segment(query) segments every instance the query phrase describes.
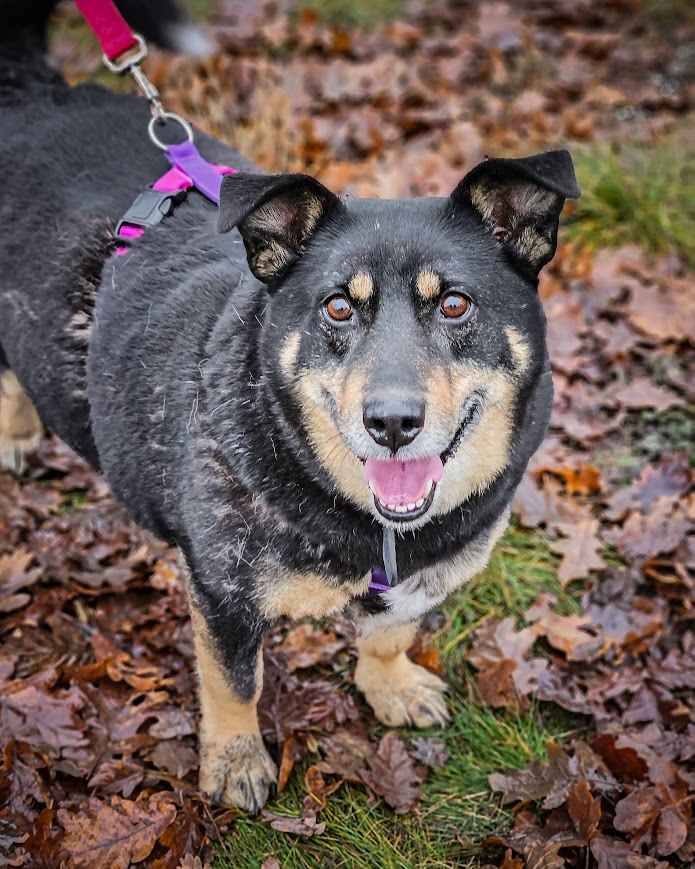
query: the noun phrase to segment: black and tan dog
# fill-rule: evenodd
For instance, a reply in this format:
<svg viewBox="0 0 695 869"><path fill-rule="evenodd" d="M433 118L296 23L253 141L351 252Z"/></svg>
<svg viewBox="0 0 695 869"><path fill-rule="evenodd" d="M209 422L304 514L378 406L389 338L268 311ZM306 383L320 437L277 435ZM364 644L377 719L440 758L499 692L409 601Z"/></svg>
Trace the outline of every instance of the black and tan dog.
<svg viewBox="0 0 695 869"><path fill-rule="evenodd" d="M69 89L25 38L20 58L16 38L0 50L0 149L4 178L0 204L0 362L5 366L0 397L0 450L16 466L38 436L38 417L102 472L137 522L180 547L188 578L201 693L201 787L222 801L255 810L263 804L277 773L259 734L256 706L262 682L261 639L277 617L324 616L351 608L359 627L359 660L354 680L382 722L428 727L447 722L443 682L406 658L420 616L483 568L508 519L510 500L549 420L552 387L536 276L555 251L558 220L565 198L579 195L570 158L563 150L515 160L491 159L472 170L449 197L391 201L341 199L308 175L258 175L241 155L200 134L197 139L206 158L242 169L224 181L220 212L196 194L134 244L126 256L113 256L113 227L138 192L167 170L166 162L146 139L147 108L140 100L88 86ZM372 567L381 565L383 528L395 529L401 582L378 597L367 595Z"/></svg>

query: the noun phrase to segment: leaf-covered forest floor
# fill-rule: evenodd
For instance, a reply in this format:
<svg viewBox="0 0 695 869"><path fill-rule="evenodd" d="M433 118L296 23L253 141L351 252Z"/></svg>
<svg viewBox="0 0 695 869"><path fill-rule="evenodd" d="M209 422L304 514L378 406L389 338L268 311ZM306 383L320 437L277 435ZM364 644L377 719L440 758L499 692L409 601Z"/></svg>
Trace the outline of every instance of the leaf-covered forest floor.
<svg viewBox="0 0 695 869"><path fill-rule="evenodd" d="M512 526L496 549L488 569L427 620L427 632L410 654L449 681L453 722L447 731L386 733L352 687L352 631L346 622L278 627L268 639L261 728L281 768L279 794L256 819L209 805L196 788L196 705L186 604L172 552L131 525L101 480L54 438L47 437L22 480L0 472L0 866L169 867L455 867L648 869L695 866L695 494L693 490L695 459L695 171L695 16L688 0L525 0L521 2L258 2L196 2L195 11L219 41L220 51L204 61L153 51L146 65L169 107L243 150L267 170L307 170L338 191L384 196L444 194L484 155L516 155L566 144L575 154L584 197L565 212L558 256L542 278L556 391L552 426L517 495ZM129 86L102 73L90 37L71 12L64 12L53 33L52 54L73 82L94 77L110 86Z"/></svg>

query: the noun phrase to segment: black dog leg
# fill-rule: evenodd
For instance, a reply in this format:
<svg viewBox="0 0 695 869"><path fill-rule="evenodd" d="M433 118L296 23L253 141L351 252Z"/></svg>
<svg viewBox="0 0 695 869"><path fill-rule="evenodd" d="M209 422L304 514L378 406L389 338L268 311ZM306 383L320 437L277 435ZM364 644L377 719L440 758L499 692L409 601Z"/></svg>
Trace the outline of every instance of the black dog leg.
<svg viewBox="0 0 695 869"><path fill-rule="evenodd" d="M200 788L218 802L239 807L253 813L258 812L266 802L270 789L277 779L277 770L264 745L258 725L257 706L262 687L262 638L265 625L248 602L220 602L208 596L192 576L189 585L189 597L200 691L201 722L199 732L200 754Z"/></svg>

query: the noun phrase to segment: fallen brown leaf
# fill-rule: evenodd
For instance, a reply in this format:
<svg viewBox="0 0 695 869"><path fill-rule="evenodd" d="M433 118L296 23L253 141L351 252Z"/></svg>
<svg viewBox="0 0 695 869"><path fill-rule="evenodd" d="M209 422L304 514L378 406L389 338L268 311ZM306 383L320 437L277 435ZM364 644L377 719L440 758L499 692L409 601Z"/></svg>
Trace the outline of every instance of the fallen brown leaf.
<svg viewBox="0 0 695 869"><path fill-rule="evenodd" d="M550 543L552 550L563 556L558 572L558 577L564 586L575 579L587 577L591 571L599 571L605 568L605 562L600 553L602 545L598 536L599 524L597 520L589 519L570 524L564 523L556 526L566 537Z"/></svg>
<svg viewBox="0 0 695 869"><path fill-rule="evenodd" d="M361 773L362 780L373 792L382 797L399 815L412 810L419 800L421 791L422 779L413 761L400 737L395 732L388 732L381 740L376 753L367 759L368 768Z"/></svg>
<svg viewBox="0 0 695 869"><path fill-rule="evenodd" d="M301 624L289 631L284 640L276 648L286 656L287 666L290 671L312 667L318 664L330 662L338 652L346 646L346 640L337 638L335 632L320 630L309 624Z"/></svg>
<svg viewBox="0 0 695 869"><path fill-rule="evenodd" d="M131 863L143 861L150 855L158 839L175 818L176 810L173 804L159 800L154 796L145 801L135 802L114 796L108 804L92 797L77 810L58 809L58 820L66 831L61 846L76 867L89 867L93 869L128 869Z"/></svg>
<svg viewBox="0 0 695 869"><path fill-rule="evenodd" d="M591 789L586 779L580 779L574 783L568 791L567 808L569 814L580 837L588 844L596 835L601 817L601 805L600 800L592 796Z"/></svg>
<svg viewBox="0 0 695 869"><path fill-rule="evenodd" d="M512 616L500 621L489 621L476 631L473 646L467 658L479 671L475 680L482 698L490 706L517 708L525 702L524 698L535 689L539 676L547 668L547 663L543 658L526 658L536 638L535 628L527 628L517 631Z"/></svg>

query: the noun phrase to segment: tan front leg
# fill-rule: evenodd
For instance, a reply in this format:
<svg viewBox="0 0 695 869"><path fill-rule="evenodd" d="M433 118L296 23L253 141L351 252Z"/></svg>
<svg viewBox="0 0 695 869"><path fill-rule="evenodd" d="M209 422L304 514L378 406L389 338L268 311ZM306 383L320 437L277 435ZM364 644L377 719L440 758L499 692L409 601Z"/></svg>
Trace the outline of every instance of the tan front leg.
<svg viewBox="0 0 695 869"><path fill-rule="evenodd" d="M379 631L357 641L359 657L355 673L355 684L363 693L378 719L388 726L414 725L418 727L445 726L450 717L443 696L447 685L438 677L410 660L406 654L417 633L417 624L409 624Z"/></svg>
<svg viewBox="0 0 695 869"><path fill-rule="evenodd" d="M263 670L262 648L258 653L256 661L256 689L252 698L248 701L239 696L221 664L204 618L193 600L189 597L200 688L201 721L199 734L200 754L199 788L208 793L212 799L226 805L233 805L254 813L259 811L267 801L270 788L277 780L277 770L264 745L258 724L257 705L262 686Z"/></svg>
<svg viewBox="0 0 695 869"><path fill-rule="evenodd" d="M42 426L37 411L12 370L5 370L0 377L0 468L5 468L19 474L24 470L26 454L37 448L42 435Z"/></svg>

